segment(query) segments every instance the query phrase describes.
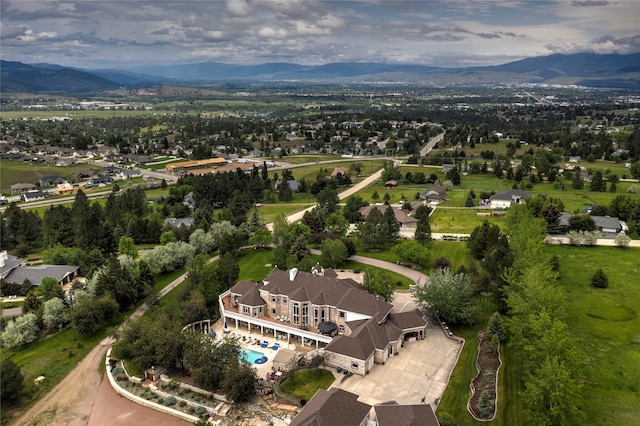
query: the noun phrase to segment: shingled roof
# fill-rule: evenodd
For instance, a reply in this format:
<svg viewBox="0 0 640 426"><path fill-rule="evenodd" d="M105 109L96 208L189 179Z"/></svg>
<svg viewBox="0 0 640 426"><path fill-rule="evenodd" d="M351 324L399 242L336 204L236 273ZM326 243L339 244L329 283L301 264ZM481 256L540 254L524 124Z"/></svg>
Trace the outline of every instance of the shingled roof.
<svg viewBox="0 0 640 426"><path fill-rule="evenodd" d="M299 302L308 302L333 306L341 310L358 313L376 318L379 323L387 316L392 309L392 305L380 298L365 292L362 286L354 281L348 279L344 280L329 276L325 273L324 277L301 271L294 274L294 280L290 279L291 275L290 271L284 271L274 268L265 280L267 284L259 289L272 294L278 294L287 296L292 300ZM231 288L231 293L236 293L235 286Z"/></svg>
<svg viewBox="0 0 640 426"><path fill-rule="evenodd" d="M426 404L414 405L383 404L374 406L378 426L438 426L440 425L430 405Z"/></svg>
<svg viewBox="0 0 640 426"><path fill-rule="evenodd" d="M338 388L333 388L327 391L320 389L296 416L289 426L361 426L368 416L371 409L370 405L358 401L358 395L352 393Z"/></svg>

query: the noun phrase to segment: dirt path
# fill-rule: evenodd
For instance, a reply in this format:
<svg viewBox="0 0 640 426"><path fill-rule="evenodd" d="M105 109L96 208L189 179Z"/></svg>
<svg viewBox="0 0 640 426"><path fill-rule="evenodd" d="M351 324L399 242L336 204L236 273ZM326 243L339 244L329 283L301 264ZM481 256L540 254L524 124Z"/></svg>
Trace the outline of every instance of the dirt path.
<svg viewBox="0 0 640 426"><path fill-rule="evenodd" d="M101 380L101 376L99 372L99 365L104 361L107 348L113 344L114 340L108 337L100 342L57 386L12 424L32 426L41 425L55 425L78 426L87 424L97 395Z"/></svg>

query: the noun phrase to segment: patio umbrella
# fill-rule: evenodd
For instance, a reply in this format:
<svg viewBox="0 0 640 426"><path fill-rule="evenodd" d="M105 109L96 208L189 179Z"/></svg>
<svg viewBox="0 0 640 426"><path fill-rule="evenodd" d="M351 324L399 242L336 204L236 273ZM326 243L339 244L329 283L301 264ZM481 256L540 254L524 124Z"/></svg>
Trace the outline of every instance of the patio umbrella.
<svg viewBox="0 0 640 426"><path fill-rule="evenodd" d="M318 324L318 328L321 332L325 334L329 334L336 330L337 330L337 325L333 322L323 321Z"/></svg>

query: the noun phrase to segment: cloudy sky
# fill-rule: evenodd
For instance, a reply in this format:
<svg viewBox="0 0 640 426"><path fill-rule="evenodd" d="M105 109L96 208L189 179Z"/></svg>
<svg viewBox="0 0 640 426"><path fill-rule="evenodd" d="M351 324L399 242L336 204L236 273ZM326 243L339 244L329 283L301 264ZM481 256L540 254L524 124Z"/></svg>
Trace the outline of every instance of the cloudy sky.
<svg viewBox="0 0 640 426"><path fill-rule="evenodd" d="M159 64L212 61L241 64L255 64L267 62L292 62L302 64L318 64L347 61L367 61L452 66L493 65L529 57L557 53L595 52L600 53L640 53L640 0L416 0L412 1L378 0L346 1L320 0L215 0L184 1L86 0L81 1L29 0L1 0L1 54L3 59L32 63L44 62L87 68L118 68L153 63Z"/></svg>

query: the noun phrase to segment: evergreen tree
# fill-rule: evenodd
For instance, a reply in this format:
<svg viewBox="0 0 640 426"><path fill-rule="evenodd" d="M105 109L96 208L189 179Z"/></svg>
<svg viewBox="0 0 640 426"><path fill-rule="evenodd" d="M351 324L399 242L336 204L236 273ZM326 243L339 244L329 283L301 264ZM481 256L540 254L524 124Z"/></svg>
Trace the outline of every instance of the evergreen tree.
<svg viewBox="0 0 640 426"><path fill-rule="evenodd" d="M395 240L399 237L400 225L396 218L392 207L388 206L383 215L384 219L388 225L388 240L391 241Z"/></svg>
<svg viewBox="0 0 640 426"><path fill-rule="evenodd" d="M590 191L595 192L605 192L606 188L606 184L605 182L601 171L596 171L592 177L591 179L590 186Z"/></svg>
<svg viewBox="0 0 640 426"><path fill-rule="evenodd" d="M493 413L494 409L494 405L489 393L485 388L481 393L478 403L478 411L485 417L490 417Z"/></svg>
<svg viewBox="0 0 640 426"><path fill-rule="evenodd" d="M499 341L503 341L505 337L505 334L501 315L497 312L494 312L490 318L487 327L487 336L496 336Z"/></svg>
<svg viewBox="0 0 640 426"><path fill-rule="evenodd" d="M423 205L416 209L415 216L417 219L416 230L414 235L414 239L423 245L428 244L432 240L430 223L429 219L429 215L431 210L428 206Z"/></svg>
<svg viewBox="0 0 640 426"><path fill-rule="evenodd" d="M360 241L362 245L372 250L378 249L387 244L389 235L389 226L378 208L373 208L364 223L359 226L360 234Z"/></svg>
<svg viewBox="0 0 640 426"><path fill-rule="evenodd" d="M609 286L609 282L608 277L604 272L602 268L598 268L594 274L591 279L591 286L597 288L606 288Z"/></svg>

